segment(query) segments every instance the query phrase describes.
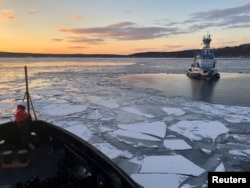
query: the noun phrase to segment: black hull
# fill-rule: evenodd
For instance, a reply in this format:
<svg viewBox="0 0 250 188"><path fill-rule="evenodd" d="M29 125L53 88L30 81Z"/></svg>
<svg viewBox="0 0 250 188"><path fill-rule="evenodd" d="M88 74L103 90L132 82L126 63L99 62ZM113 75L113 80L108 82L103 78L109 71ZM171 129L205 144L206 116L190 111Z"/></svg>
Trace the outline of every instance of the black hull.
<svg viewBox="0 0 250 188"><path fill-rule="evenodd" d="M20 140L20 136L18 131L14 122L10 122L0 125L0 140L5 140L4 144L0 144L1 156L0 163L1 167L0 172L0 187L68 187L109 188L136 188L141 187L113 162L102 153L87 142L67 131L59 127L43 121L31 121L32 132L37 133L34 137L35 149L28 150L27 156L27 160L22 161L22 159L18 153L18 147ZM2 155L7 151L12 151L11 161L10 163L6 161L6 156Z"/></svg>
<svg viewBox="0 0 250 188"><path fill-rule="evenodd" d="M198 73L193 73L188 71L186 74L188 77L196 79L203 79L212 80L216 80L220 79L220 74L218 73L212 74L214 75L208 75L210 74L206 75L202 75Z"/></svg>

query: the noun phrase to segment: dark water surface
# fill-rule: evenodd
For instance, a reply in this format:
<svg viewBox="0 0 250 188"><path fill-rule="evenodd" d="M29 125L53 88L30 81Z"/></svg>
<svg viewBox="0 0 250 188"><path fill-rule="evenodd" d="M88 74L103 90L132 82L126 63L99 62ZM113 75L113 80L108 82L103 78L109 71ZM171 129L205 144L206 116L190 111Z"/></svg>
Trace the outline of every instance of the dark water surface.
<svg viewBox="0 0 250 188"><path fill-rule="evenodd" d="M185 74L165 74L161 73L159 74L137 74L125 76L121 78L122 83L129 84L140 87L151 88L159 90L163 92L168 97L174 97L178 96L190 98L190 99L194 100L226 105L245 106L250 107L250 74L238 73L221 73L221 78L216 81L201 80L193 79L188 78Z"/></svg>

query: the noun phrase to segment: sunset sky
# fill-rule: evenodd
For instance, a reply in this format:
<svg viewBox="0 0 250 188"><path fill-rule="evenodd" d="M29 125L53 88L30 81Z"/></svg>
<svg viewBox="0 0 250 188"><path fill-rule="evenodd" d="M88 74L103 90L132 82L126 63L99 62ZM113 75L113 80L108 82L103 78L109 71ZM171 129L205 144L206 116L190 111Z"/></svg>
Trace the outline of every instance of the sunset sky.
<svg viewBox="0 0 250 188"><path fill-rule="evenodd" d="M11 52L54 53L63 53L102 54L129 54L138 52L155 51L175 51L201 48L201 41L203 36L210 32L212 39L211 47L216 48L227 46L234 46L247 43L250 43L250 0L144 0L0 0L0 51Z"/></svg>

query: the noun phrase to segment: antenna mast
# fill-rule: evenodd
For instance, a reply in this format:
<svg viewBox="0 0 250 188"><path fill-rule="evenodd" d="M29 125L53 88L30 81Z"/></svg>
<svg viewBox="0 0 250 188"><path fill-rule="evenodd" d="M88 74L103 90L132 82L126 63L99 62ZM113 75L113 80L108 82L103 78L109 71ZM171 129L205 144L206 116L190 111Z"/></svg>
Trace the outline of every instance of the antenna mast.
<svg viewBox="0 0 250 188"><path fill-rule="evenodd" d="M31 98L29 93L28 82L27 68L26 64L24 68L25 70L25 78L26 86L26 90L23 100L24 102L25 96L27 100L27 104L28 114L30 114L30 104L32 107L33 113L36 121L37 119L37 118L34 108Z"/></svg>

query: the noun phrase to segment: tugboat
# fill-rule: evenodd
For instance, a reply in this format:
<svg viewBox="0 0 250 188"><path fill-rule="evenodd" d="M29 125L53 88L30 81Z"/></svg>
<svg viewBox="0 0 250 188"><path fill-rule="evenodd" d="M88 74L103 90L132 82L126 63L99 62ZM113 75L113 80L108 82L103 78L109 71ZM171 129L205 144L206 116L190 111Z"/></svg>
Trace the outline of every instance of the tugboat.
<svg viewBox="0 0 250 188"><path fill-rule="evenodd" d="M210 48L211 37L208 33L207 36L204 36L202 42L203 40L203 50L195 55L194 62L191 64L191 68L189 68L186 74L190 77L192 78L203 79L207 79L209 80L214 79L216 80L220 78L220 75L215 67L216 66L216 62L214 52L211 51Z"/></svg>

